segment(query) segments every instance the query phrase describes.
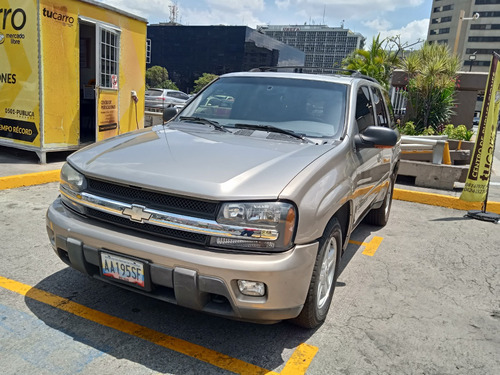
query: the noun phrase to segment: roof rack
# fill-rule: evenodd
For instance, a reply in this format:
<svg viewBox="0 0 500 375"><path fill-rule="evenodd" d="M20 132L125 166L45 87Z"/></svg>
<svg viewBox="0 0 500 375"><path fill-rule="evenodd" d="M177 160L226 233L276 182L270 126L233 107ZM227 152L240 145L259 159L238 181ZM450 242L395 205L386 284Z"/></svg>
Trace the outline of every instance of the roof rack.
<svg viewBox="0 0 500 375"><path fill-rule="evenodd" d="M379 83L375 78L361 74L358 70L345 69L341 68L332 68L316 67L294 66L264 66L251 69L250 72L277 72L280 70L285 70L296 73L318 74L331 75L348 75L353 77L366 79L374 82Z"/></svg>

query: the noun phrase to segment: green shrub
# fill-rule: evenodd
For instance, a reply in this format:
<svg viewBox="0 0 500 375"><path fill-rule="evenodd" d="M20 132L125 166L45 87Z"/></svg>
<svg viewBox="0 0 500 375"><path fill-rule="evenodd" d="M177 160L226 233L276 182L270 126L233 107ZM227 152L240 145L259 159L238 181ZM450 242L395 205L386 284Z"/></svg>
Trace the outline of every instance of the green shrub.
<svg viewBox="0 0 500 375"><path fill-rule="evenodd" d="M436 135L436 131L431 127L430 126L426 128L425 128L422 133L422 135L429 136Z"/></svg>
<svg viewBox="0 0 500 375"><path fill-rule="evenodd" d="M412 121L408 121L408 122L401 126L400 124L398 127L399 132L403 135L418 135L414 124Z"/></svg>
<svg viewBox="0 0 500 375"><path fill-rule="evenodd" d="M426 128L419 132L416 128L415 124L411 121L407 121L404 125L398 125L398 131L403 135L407 135L411 136L420 135L428 136L437 135L446 135L450 139L470 141L474 133L472 130L468 130L465 125L460 125L456 127L452 124L449 124L443 127L441 131L437 130L430 126Z"/></svg>
<svg viewBox="0 0 500 375"><path fill-rule="evenodd" d="M468 141L472 138L473 132L472 130L468 130L465 125L458 125L454 130L453 132L452 139L464 140Z"/></svg>
<svg viewBox="0 0 500 375"><path fill-rule="evenodd" d="M453 124L449 124L445 126L444 129L442 133L443 135L447 135L449 139L454 139L453 136L455 128Z"/></svg>

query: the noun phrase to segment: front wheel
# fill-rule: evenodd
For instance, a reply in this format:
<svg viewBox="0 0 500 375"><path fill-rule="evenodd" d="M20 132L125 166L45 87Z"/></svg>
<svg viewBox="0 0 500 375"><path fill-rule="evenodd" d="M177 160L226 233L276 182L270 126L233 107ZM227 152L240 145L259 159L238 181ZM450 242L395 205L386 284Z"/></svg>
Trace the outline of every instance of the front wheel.
<svg viewBox="0 0 500 375"><path fill-rule="evenodd" d="M302 310L298 317L292 319L292 323L305 328L314 328L322 324L326 318L329 310L337 278L342 248L342 235L341 226L335 217L328 225L326 230L319 242L319 248L306 301Z"/></svg>

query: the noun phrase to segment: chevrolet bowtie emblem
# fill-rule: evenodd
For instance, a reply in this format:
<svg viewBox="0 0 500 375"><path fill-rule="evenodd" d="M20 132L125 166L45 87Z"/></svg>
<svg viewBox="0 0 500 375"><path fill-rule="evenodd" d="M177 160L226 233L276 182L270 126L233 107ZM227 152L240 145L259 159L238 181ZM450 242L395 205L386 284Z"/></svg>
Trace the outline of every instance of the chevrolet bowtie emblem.
<svg viewBox="0 0 500 375"><path fill-rule="evenodd" d="M123 209L122 214L128 216L129 216L130 220L133 221L142 223L145 221L149 220L151 216L151 213L149 213L145 212L146 207L138 205L132 204L131 208L127 208Z"/></svg>

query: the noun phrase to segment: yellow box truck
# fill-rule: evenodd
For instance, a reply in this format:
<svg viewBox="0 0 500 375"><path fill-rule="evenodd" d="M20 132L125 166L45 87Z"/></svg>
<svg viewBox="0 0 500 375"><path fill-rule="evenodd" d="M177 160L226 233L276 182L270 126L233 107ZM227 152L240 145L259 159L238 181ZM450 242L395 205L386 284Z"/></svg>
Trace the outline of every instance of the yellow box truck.
<svg viewBox="0 0 500 375"><path fill-rule="evenodd" d="M92 0L0 0L0 145L37 152L41 163L46 163L46 152L75 150L90 143L139 128L144 126L144 102L145 82L147 20Z"/></svg>

